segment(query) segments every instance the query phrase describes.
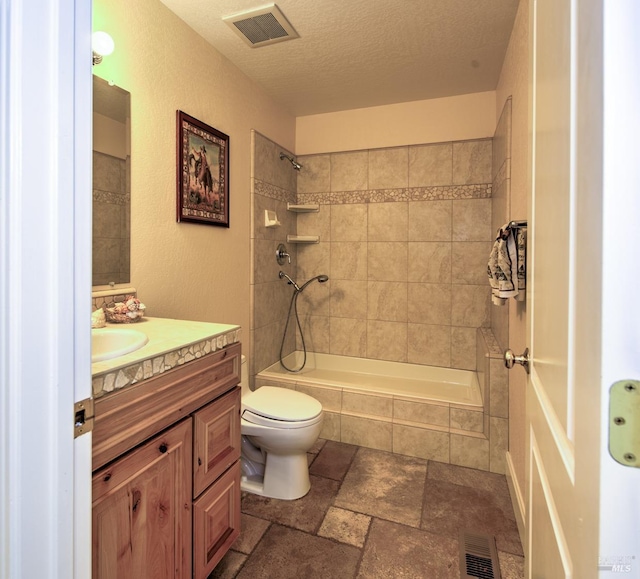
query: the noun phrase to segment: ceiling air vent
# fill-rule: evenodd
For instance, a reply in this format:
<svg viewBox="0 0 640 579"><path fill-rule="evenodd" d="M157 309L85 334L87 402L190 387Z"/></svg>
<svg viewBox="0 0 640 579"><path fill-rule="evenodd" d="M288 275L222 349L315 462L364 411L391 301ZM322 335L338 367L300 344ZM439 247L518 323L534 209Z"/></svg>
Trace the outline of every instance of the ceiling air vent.
<svg viewBox="0 0 640 579"><path fill-rule="evenodd" d="M299 36L276 5L272 4L264 7L222 18L250 47L257 47L293 39Z"/></svg>

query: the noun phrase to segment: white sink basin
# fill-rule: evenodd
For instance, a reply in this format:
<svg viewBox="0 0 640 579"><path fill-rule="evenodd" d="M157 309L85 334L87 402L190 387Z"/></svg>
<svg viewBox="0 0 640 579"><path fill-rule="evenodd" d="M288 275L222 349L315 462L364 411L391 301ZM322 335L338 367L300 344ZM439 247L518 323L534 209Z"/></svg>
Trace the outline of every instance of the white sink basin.
<svg viewBox="0 0 640 579"><path fill-rule="evenodd" d="M99 329L92 329L92 363L112 359L137 350L145 345L148 341L147 335L140 331L131 329L103 328Z"/></svg>

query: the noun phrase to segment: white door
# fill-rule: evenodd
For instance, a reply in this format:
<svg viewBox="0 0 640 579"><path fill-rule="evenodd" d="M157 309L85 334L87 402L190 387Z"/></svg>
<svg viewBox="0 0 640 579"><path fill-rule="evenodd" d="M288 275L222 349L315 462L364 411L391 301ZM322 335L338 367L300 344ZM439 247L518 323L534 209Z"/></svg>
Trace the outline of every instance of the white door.
<svg viewBox="0 0 640 579"><path fill-rule="evenodd" d="M87 579L91 573L91 434L74 440L74 401L91 396L90 337L91 235L91 0L0 0L0 577L10 579L36 578Z"/></svg>
<svg viewBox="0 0 640 579"><path fill-rule="evenodd" d="M637 39L640 12L635 0L530 0L532 137L531 193L529 235L529 291L528 323L532 363L527 395L527 477L526 556L527 577L545 579L629 576L640 577L639 469L618 464L608 453L608 390L615 380L640 378L640 352L638 302L633 296L640 281L639 234L624 235L622 231L640 229L640 176L636 146L623 145L626 131L637 137L640 100L640 44Z"/></svg>

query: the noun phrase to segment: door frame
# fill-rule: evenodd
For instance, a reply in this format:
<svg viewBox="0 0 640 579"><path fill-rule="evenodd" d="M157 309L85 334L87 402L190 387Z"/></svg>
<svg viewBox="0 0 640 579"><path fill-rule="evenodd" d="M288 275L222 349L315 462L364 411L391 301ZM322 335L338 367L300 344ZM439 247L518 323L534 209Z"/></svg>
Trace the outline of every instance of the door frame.
<svg viewBox="0 0 640 579"><path fill-rule="evenodd" d="M33 577L90 578L91 489L90 480L91 435L73 439L74 401L91 396L90 340L91 270L91 0L0 0L0 243L3 266L0 270L0 449L0 575L9 578Z"/></svg>

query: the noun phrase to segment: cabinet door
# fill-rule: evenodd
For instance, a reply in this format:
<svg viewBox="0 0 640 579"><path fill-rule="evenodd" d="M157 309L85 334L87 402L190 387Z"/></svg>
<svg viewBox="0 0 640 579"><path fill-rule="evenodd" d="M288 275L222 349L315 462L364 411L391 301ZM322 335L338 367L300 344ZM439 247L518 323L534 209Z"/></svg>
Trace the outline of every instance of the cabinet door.
<svg viewBox="0 0 640 579"><path fill-rule="evenodd" d="M94 474L93 481L93 579L144 579L179 578L188 579L191 575L191 455L192 429L191 420L187 419Z"/></svg>
<svg viewBox="0 0 640 579"><path fill-rule="evenodd" d="M238 461L226 472L195 502L193 507L194 579L206 579L210 573L224 555L240 533L240 462Z"/></svg>
<svg viewBox="0 0 640 579"><path fill-rule="evenodd" d="M232 464L237 461L240 456L240 421L241 403L240 388L235 387L232 391L208 405L194 414L194 458L193 462L194 478L193 498L197 497L212 483Z"/></svg>

